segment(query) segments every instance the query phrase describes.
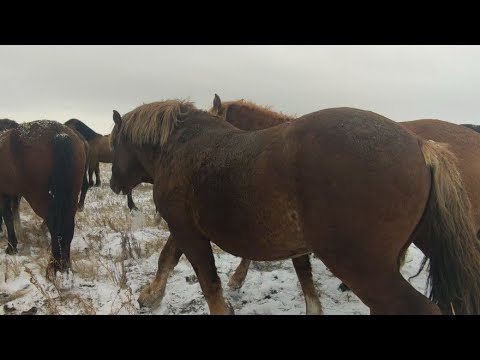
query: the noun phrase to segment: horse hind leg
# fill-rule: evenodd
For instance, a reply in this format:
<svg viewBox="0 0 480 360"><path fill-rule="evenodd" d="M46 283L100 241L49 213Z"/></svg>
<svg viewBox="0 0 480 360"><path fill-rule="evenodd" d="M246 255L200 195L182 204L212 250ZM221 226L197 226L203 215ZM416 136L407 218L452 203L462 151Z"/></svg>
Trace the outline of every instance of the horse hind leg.
<svg viewBox="0 0 480 360"><path fill-rule="evenodd" d="M242 259L240 263L231 277L227 285L228 286L233 290L237 290L241 288L242 287L248 272L249 267L251 263L251 260L246 259Z"/></svg>
<svg viewBox="0 0 480 360"><path fill-rule="evenodd" d="M6 251L7 254L12 255L17 253L17 240L14 227L14 216L12 210L12 202L13 200L11 196L3 196L3 202L2 200L3 206L2 211L5 224L7 229L7 233L8 243Z"/></svg>
<svg viewBox="0 0 480 360"><path fill-rule="evenodd" d="M404 279L398 269L398 261L387 262L385 257L380 258L368 256L372 254L365 254L361 257L355 256L343 256L342 263L338 262L339 256L331 255L327 257L323 256L321 259L334 275L344 280L348 286L361 300L365 304L370 308L372 314L441 314L439 307L429 300ZM346 269L342 264L348 264L348 272Z"/></svg>
<svg viewBox="0 0 480 360"><path fill-rule="evenodd" d="M322 306L313 282L312 275L312 271L309 254L298 257L292 258L292 261L300 283L302 288L305 300L306 306L306 315L322 315L323 311Z"/></svg>
<svg viewBox="0 0 480 360"><path fill-rule="evenodd" d="M210 241L206 238L194 231L190 232L184 230L180 233L172 232L188 260L191 264L197 276L201 288L208 305L211 315L224 315L233 314L233 309L230 304L226 301L223 295L223 291L221 282L216 270L215 261L212 250Z"/></svg>
<svg viewBox="0 0 480 360"><path fill-rule="evenodd" d="M401 269L404 265L406 261L406 259L408 252L408 246L402 253L402 254L399 259L399 267L400 271ZM342 292L350 291L350 289L346 284L342 282L339 286L338 289L339 290Z"/></svg>
<svg viewBox="0 0 480 360"><path fill-rule="evenodd" d="M180 258L183 253L178 247L172 235L170 235L159 256L157 273L155 278L152 283L142 290L138 299L138 302L141 307L148 307L152 309L157 308L161 303L164 296L167 282L170 274L178 263Z"/></svg>
<svg viewBox="0 0 480 360"><path fill-rule="evenodd" d="M23 232L23 228L21 223L19 207L20 207L21 196L14 196L12 199L12 209L14 221L14 227L16 232L17 240L19 239L22 240L23 238L24 233Z"/></svg>

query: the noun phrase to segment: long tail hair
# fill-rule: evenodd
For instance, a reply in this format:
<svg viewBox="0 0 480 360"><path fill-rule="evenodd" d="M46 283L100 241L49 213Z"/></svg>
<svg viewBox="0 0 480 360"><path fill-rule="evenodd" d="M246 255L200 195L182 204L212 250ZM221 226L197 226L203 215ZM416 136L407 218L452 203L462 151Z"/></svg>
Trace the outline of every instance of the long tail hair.
<svg viewBox="0 0 480 360"><path fill-rule="evenodd" d="M480 314L480 243L476 236L473 221L470 200L466 192L456 165L456 158L448 149L446 144L442 144L431 141L425 141L422 145L422 151L426 162L432 173L432 186L421 230L417 235L422 236L428 249L429 267L429 273L427 284L431 290L430 299L438 305L443 313L470 314ZM421 268L425 266L427 260L425 257Z"/></svg>
<svg viewBox="0 0 480 360"><path fill-rule="evenodd" d="M69 259L69 253L70 243L73 236L74 226L74 205L76 200L73 195L73 144L71 139L65 134L59 134L54 137L53 141L54 163L49 192L48 216L47 221L52 238L52 246L57 262L64 255L68 256L63 262Z"/></svg>

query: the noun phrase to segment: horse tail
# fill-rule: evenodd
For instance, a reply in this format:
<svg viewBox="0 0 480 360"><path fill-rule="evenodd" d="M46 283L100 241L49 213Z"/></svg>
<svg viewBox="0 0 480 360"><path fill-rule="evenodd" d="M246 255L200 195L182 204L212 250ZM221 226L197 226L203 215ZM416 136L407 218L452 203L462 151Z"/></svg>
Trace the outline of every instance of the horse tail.
<svg viewBox="0 0 480 360"><path fill-rule="evenodd" d="M56 134L53 140L53 157L54 161L49 192L49 198L47 224L51 233L53 254L56 262L54 267L63 270L69 266L70 258L70 244L73 237L74 229L75 205L75 200L73 194L73 158L74 152L72 140L66 133Z"/></svg>
<svg viewBox="0 0 480 360"><path fill-rule="evenodd" d="M429 259L429 273L427 284L430 289L430 299L439 306L443 313L472 314L480 314L480 244L475 233L470 200L464 188L461 177L456 165L456 159L453 153L449 151L446 144L442 144L431 141L426 141L421 145L424 158L431 171L432 177L432 183L430 195L422 222L422 231L418 232L414 238L423 237L419 241L424 244L427 250L426 255ZM422 265L422 269L427 261L425 257Z"/></svg>

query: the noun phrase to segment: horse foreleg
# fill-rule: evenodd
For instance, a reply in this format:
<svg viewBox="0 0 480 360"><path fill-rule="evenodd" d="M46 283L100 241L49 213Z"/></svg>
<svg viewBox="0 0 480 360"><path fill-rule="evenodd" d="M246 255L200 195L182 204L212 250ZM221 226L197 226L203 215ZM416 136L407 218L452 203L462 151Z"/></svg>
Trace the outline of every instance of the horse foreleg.
<svg viewBox="0 0 480 360"><path fill-rule="evenodd" d="M204 296L207 302L211 315L224 315L233 314L233 309L229 303L224 299L222 285L219 276L218 276L210 241L195 231L186 231L183 229L178 232L172 231L178 244L191 264L196 274Z"/></svg>
<svg viewBox="0 0 480 360"><path fill-rule="evenodd" d="M132 191L129 191L127 195L127 201L128 207L130 211L134 210L138 210L138 209L133 201L132 195Z"/></svg>
<svg viewBox="0 0 480 360"><path fill-rule="evenodd" d="M300 283L302 288L305 300L306 306L306 315L319 315L323 314L322 306L313 282L312 275L312 270L309 256L309 254L294 258L291 258Z"/></svg>
<svg viewBox="0 0 480 360"><path fill-rule="evenodd" d="M80 198L78 205L78 211L83 211L84 207L84 203L87 191L88 191L89 186L87 178L87 173L85 170L84 174L81 191Z"/></svg>
<svg viewBox="0 0 480 360"><path fill-rule="evenodd" d="M246 259L242 259L240 263L231 277L227 285L228 286L232 289L235 290L239 289L242 287L248 272L249 267L251 263L251 260Z"/></svg>
<svg viewBox="0 0 480 360"><path fill-rule="evenodd" d="M95 173L96 181L95 186L100 186L101 184L100 174L99 167L99 163L98 161L95 167Z"/></svg>
<svg viewBox="0 0 480 360"><path fill-rule="evenodd" d="M140 306L143 307L156 308L160 305L165 293L165 290L168 278L170 274L178 263L180 258L183 253L177 246L174 238L170 235L159 256L157 273L155 278L150 285L143 289L138 299Z"/></svg>
<svg viewBox="0 0 480 360"><path fill-rule="evenodd" d="M89 187L92 187L94 183L93 178L93 174L94 170L93 168L89 168L88 171L88 181Z"/></svg>

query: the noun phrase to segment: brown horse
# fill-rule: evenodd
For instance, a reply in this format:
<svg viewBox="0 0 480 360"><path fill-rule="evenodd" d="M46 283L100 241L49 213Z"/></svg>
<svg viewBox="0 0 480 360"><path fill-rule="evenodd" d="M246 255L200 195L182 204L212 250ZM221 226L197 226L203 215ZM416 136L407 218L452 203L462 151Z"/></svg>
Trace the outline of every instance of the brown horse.
<svg viewBox="0 0 480 360"><path fill-rule="evenodd" d="M114 153L110 186L115 193L127 192L146 175L154 179L154 199L157 209L169 225L171 235L160 256L157 276L151 285L142 291L141 298L147 305L159 303L168 276L183 252L196 272L211 313L218 314L230 313L216 270L210 242L236 256L263 261L281 260L313 253L375 313L400 314L428 314L449 313L452 306L458 314L480 314L480 245L474 233L470 204L451 153L445 146L418 138L393 121L372 112L349 108L328 109L308 114L292 122L258 131L245 132L187 102L171 100L143 105L122 116L114 111L115 124L111 137ZM413 240L429 258L433 302L414 289L399 273L400 256Z"/></svg>
<svg viewBox="0 0 480 360"><path fill-rule="evenodd" d="M439 120L429 120L425 119L399 123L417 136L425 140L430 140L448 144L451 151L456 157L460 173L472 205L475 227L478 236L480 237L480 161L480 135L464 127L468 127L480 132L480 126L466 124L462 126ZM280 113L276 113L252 103L241 100L222 103L219 97L216 93L211 112L220 115L224 119L242 130L257 129L262 129L277 125L293 119ZM245 279L251 260L243 259L228 284L237 289L241 287ZM308 279L312 275L308 273L298 275ZM342 284L339 289L348 290L346 286ZM311 293L310 296L316 296L316 293Z"/></svg>
<svg viewBox="0 0 480 360"><path fill-rule="evenodd" d="M9 196L5 194L0 194L0 231L2 230L3 214L11 219L12 215L15 226L10 226L11 231L16 231L16 237L22 237L22 230L19 212L19 207L22 196L17 195L15 196ZM19 125L16 121L8 119L0 119L0 133L3 133L4 131L18 127ZM88 188L86 173L85 174L82 185L79 203L78 206L78 211L82 211L84 206L84 202ZM89 149L88 142L84 141L85 153L87 158ZM82 137L78 132L77 134L81 139ZM10 235L11 238L14 235Z"/></svg>
<svg viewBox="0 0 480 360"><path fill-rule="evenodd" d="M89 181L88 183L91 188L94 184L93 179L93 173L95 172L96 179L95 186L100 186L101 184L99 167L99 163L112 163L112 152L109 143L109 135L102 135L97 133L80 120L76 119L71 119L64 123L67 126L79 132L88 143L90 148L87 164L88 170ZM132 192L130 191L127 195L127 202L129 210L137 210L137 208L133 201Z"/></svg>
<svg viewBox="0 0 480 360"><path fill-rule="evenodd" d="M64 271L70 267L70 245L74 232L78 196L84 179L86 162L84 142L73 130L55 121L40 120L22 124L0 135L0 154L3 165L0 169L0 193L12 196L23 196L37 215L45 221L51 235L52 258L47 269L47 278L53 278L57 270ZM17 250L17 241L14 233L9 232L9 237L7 249L7 254L14 254Z"/></svg>

